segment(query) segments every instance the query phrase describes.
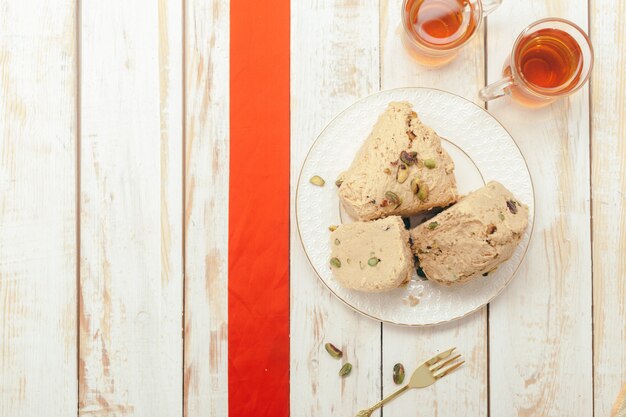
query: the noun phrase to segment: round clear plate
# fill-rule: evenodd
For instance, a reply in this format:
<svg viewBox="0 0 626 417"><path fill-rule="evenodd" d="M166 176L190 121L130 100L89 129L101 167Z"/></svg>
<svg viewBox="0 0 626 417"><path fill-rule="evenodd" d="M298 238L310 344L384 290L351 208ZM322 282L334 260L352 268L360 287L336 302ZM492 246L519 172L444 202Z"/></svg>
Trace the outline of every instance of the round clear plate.
<svg viewBox="0 0 626 417"><path fill-rule="evenodd" d="M534 190L528 167L519 148L511 136L497 120L481 107L459 96L440 90L425 88L402 88L379 92L355 103L336 117L322 132L311 147L302 167L298 181L296 195L296 219L299 235L307 257L318 277L338 298L358 312L380 321L401 325L426 326L444 323L463 317L479 309L497 296L511 280L519 268L525 256L533 230L534 218ZM513 256L487 277L480 277L466 284L449 288L427 281L422 281L415 275L407 285L385 293L366 293L345 289L335 280L328 263L330 251L328 226L352 221L341 208L334 182L340 173L349 167L356 152L369 134L378 117L391 101L409 101L423 122L434 129L443 139L443 146L453 158L459 193L466 194L492 180L498 181L512 191L516 197L529 206L529 226ZM308 179L317 174L326 180L326 186L320 187L310 184ZM411 218L412 227L424 219Z"/></svg>

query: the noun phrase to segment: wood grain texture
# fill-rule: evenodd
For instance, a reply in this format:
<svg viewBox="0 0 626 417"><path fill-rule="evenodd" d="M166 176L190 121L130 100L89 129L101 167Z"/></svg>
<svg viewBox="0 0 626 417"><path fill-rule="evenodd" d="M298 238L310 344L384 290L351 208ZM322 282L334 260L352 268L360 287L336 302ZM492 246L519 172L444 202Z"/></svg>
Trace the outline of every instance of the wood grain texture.
<svg viewBox="0 0 626 417"><path fill-rule="evenodd" d="M489 103L489 109L510 132L522 150L534 180L536 213L534 232L525 261L517 276L508 287L490 306L490 414L496 416L575 416L586 417L592 415L592 355L589 163L589 95L586 87L575 95L542 109L530 110L511 102L509 97ZM489 17L488 36L488 78L491 83L500 78L503 64L517 36L525 26L544 16L559 16L574 21L583 28L587 28L587 2L582 0L568 1L533 0L521 2L506 2Z"/></svg>
<svg viewBox="0 0 626 417"><path fill-rule="evenodd" d="M291 222L291 417L341 415L350 416L380 399L381 328L379 323L350 310L322 284L309 264L299 239L292 197ZM291 2L291 195L295 196L299 171L309 148L319 133L333 117L356 100L377 91L379 87L379 38L378 34L379 12L378 2L353 0L330 2L308 0ZM324 349L325 342L330 342L343 349L344 357L341 362L329 356ZM342 380L337 374L344 361L353 363L352 373ZM332 184L335 179L327 179L328 184Z"/></svg>
<svg viewBox="0 0 626 417"><path fill-rule="evenodd" d="M186 242L185 275L185 314L184 397L184 417L226 416L228 411L228 302L228 229L229 163L229 2L224 0L209 2L197 0L187 0L185 20L185 89L186 93L185 142L186 175L185 180L185 236Z"/></svg>
<svg viewBox="0 0 626 417"><path fill-rule="evenodd" d="M51 4L34 1L0 1L0 417L62 416L75 415L77 396L76 367L76 153L77 135L76 98L76 10L74 1L61 1Z"/></svg>
<svg viewBox="0 0 626 417"><path fill-rule="evenodd" d="M592 80L592 196L593 230L594 358L594 400L596 416L609 415L620 387L626 384L626 259L623 255L626 251L626 9L626 3L603 0L592 0L591 5L591 34L595 49L595 67Z"/></svg>
<svg viewBox="0 0 626 417"><path fill-rule="evenodd" d="M113 1L106 2L83 1L81 5L81 195L80 333L79 382L79 414L85 416L173 416L181 414L182 400L182 135L182 5L180 1L145 1L135 2Z"/></svg>
<svg viewBox="0 0 626 417"><path fill-rule="evenodd" d="M408 328L391 325L383 325L383 390L386 395L397 388L392 379L394 363L403 363L408 374L436 352L455 346L466 358L467 364L452 376L425 390L412 391L384 407L384 417L405 416L487 416L487 309L483 308L475 314L455 322L428 328ZM476 92L484 83L484 63L483 32L482 29L453 62L444 67L435 69L425 67L417 63L409 54L401 42L402 26L401 20L402 0L382 0L381 5L381 89L409 86L422 86L443 89L477 102Z"/></svg>

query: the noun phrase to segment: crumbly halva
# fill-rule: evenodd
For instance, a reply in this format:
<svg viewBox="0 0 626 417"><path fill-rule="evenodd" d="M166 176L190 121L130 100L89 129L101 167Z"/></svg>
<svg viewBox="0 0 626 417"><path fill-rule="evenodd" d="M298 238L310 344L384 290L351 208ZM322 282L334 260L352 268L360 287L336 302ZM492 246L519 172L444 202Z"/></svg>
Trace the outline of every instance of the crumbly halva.
<svg viewBox="0 0 626 417"><path fill-rule="evenodd" d="M413 256L410 249L408 233L401 218L397 216L392 216L372 222L358 222L341 225L330 234L331 256L329 264L335 277L342 286L351 289L369 292L377 292L390 290L409 280L413 272Z"/></svg>
<svg viewBox="0 0 626 417"><path fill-rule="evenodd" d="M356 155L349 169L341 174L337 182L339 186L338 194L344 207L353 218L366 221L393 215L399 215L405 217L436 207L445 207L457 201L456 181L454 175L454 162L442 147L440 137L430 128L422 123L408 102L391 102L378 120L369 136Z"/></svg>
<svg viewBox="0 0 626 417"><path fill-rule="evenodd" d="M413 253L419 258L420 267L427 278L445 285L464 283L478 276L489 273L512 256L528 225L528 207L517 200L512 193L499 183L493 181L463 198L455 205L415 228L410 232Z"/></svg>

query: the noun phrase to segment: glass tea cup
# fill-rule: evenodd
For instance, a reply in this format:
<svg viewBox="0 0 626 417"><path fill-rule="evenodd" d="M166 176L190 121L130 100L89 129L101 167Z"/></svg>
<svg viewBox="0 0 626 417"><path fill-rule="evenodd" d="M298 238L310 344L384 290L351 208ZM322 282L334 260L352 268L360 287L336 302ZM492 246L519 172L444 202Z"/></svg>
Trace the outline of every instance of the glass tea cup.
<svg viewBox="0 0 626 417"><path fill-rule="evenodd" d="M403 43L417 61L428 66L441 66L448 63L456 57L461 48L469 42L478 31L484 17L493 11L501 4L502 0L404 0L402 8L402 22L404 30L402 37Z"/></svg>
<svg viewBox="0 0 626 417"><path fill-rule="evenodd" d="M562 97L571 95L583 86L589 79L593 65L593 47L587 34L574 23L561 18L546 18L533 23L523 30L515 42L511 53L505 61L502 79L479 90L479 96L484 102L507 95L525 106L539 108L550 104Z"/></svg>

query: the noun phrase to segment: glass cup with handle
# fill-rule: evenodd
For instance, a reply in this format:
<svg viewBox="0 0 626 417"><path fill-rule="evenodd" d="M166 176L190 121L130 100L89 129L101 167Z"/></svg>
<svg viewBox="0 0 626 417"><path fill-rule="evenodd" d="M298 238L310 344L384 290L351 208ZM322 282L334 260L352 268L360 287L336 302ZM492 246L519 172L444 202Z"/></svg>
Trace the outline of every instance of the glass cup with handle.
<svg viewBox="0 0 626 417"><path fill-rule="evenodd" d="M404 29L402 39L405 46L417 61L428 66L441 66L448 63L456 57L461 48L469 42L478 31L484 17L493 11L501 4L502 0L404 0L402 10L402 23Z"/></svg>
<svg viewBox="0 0 626 417"><path fill-rule="evenodd" d="M577 25L564 19L556 18L546 18L533 23L524 29L515 42L511 53L505 61L502 79L479 90L479 96L483 101L487 101L509 95L516 101L529 107L541 107L551 104L559 98L570 95L580 89L589 79L593 65L593 47L587 34Z"/></svg>

